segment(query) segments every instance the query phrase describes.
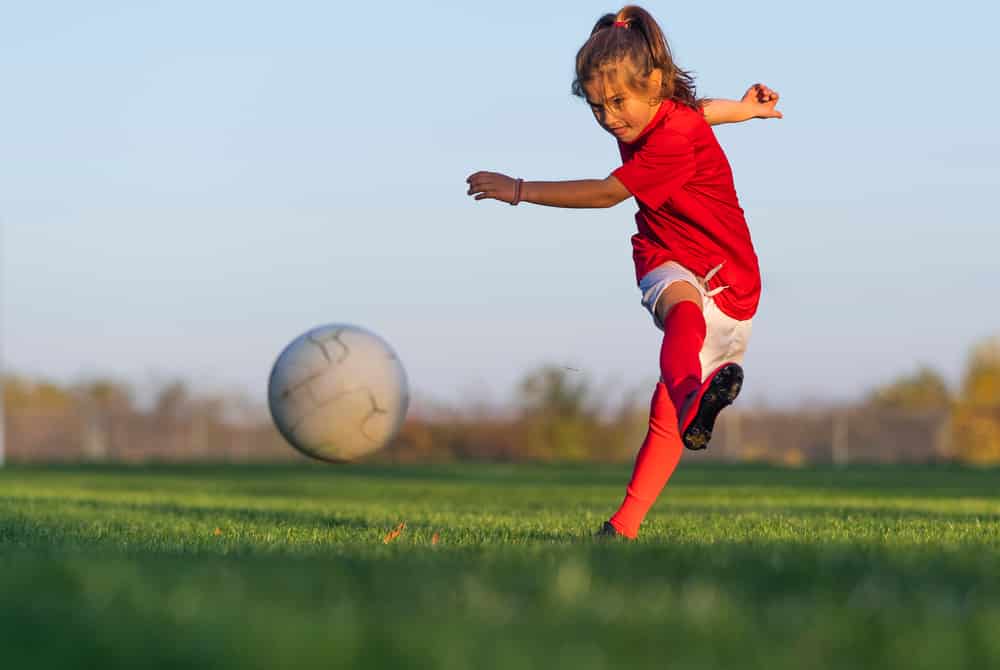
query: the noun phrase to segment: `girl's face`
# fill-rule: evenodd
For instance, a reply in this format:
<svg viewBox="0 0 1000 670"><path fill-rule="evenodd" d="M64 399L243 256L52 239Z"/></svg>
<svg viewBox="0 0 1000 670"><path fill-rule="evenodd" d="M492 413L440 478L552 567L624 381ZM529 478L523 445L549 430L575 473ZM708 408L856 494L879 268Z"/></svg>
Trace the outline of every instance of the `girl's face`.
<svg viewBox="0 0 1000 670"><path fill-rule="evenodd" d="M621 141L627 143L633 142L654 117L661 104L659 96L661 77L659 70L654 70L649 79L649 93L645 94L630 90L619 77L604 69L583 84L587 101L599 125Z"/></svg>

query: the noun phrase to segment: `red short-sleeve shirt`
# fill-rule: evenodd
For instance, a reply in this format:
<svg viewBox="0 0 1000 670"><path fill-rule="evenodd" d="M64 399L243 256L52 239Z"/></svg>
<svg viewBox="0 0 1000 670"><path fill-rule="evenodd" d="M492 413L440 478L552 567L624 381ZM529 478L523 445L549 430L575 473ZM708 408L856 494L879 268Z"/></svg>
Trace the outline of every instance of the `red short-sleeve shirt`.
<svg viewBox="0 0 1000 670"><path fill-rule="evenodd" d="M654 117L636 140L630 143L618 142L623 164L612 173L634 196L639 208L636 217L638 229L632 240L637 280L666 261L676 261L701 277L721 263L723 267L710 282L709 289L725 285L730 287L715 296L716 303L723 312L738 320L750 319L755 314L760 298L761 282L757 258L746 221L735 190L731 168L723 151L702 113L672 101L664 101Z"/></svg>

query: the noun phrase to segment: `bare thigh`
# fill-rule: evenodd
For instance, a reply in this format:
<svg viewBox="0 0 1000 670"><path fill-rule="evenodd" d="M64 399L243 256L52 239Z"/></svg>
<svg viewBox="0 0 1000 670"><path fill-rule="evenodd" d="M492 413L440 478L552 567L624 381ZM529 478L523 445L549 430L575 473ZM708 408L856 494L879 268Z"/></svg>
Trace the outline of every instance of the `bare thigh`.
<svg viewBox="0 0 1000 670"><path fill-rule="evenodd" d="M703 309L701 292L697 288L687 281L676 281L671 284L662 292L657 300L655 307L655 311L660 323L664 323L667 316L672 308L681 302L686 301L692 302L698 306L699 310Z"/></svg>

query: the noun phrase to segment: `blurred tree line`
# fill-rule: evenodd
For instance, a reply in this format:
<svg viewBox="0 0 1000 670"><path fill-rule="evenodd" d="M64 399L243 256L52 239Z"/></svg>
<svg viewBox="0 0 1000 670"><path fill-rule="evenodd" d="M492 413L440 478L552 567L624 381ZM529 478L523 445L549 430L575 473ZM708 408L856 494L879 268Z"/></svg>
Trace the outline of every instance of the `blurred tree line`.
<svg viewBox="0 0 1000 670"><path fill-rule="evenodd" d="M980 343L971 350L959 390L953 393L940 375L932 369L924 367L911 375L903 377L875 391L868 400L872 406L889 410L916 412L939 412L947 414L947 426L942 435L941 449L947 457L964 462L983 464L1000 463L1000 337L993 337Z"/></svg>
<svg viewBox="0 0 1000 670"><path fill-rule="evenodd" d="M529 372L518 385L516 404L512 412L498 412L491 408L454 410L429 410L410 418L399 439L380 456L393 461L418 461L440 458L462 460L466 459L560 461L619 461L630 457L644 436L646 417L636 409L634 392L625 392L616 404L609 405L607 389L597 388L587 376L568 368L550 365Z"/></svg>
<svg viewBox="0 0 1000 670"><path fill-rule="evenodd" d="M982 343L973 350L952 415L954 455L960 460L983 464L1000 462L1000 336Z"/></svg>
<svg viewBox="0 0 1000 670"><path fill-rule="evenodd" d="M736 406L723 413L706 460L762 460L794 465L812 462L918 462L957 461L976 464L1000 464L1000 336L974 346L958 388L952 391L941 375L926 366L883 385L849 406L784 409ZM14 461L270 461L302 459L276 433L264 407L241 397L193 393L183 382L167 382L143 403L129 386L108 379L66 386L14 377L4 378L7 457ZM579 371L559 366L544 366L527 374L518 387L514 406L501 411L494 407L453 409L428 407L412 413L399 438L374 459L392 462L480 459L486 460L625 461L632 459L645 433L650 389L620 390L599 386Z"/></svg>
<svg viewBox="0 0 1000 670"><path fill-rule="evenodd" d="M707 460L760 460L795 466L812 462L907 462L918 463L952 461L980 464L1000 464L1000 336L973 347L958 391L952 391L939 373L925 366L873 390L858 403L836 407L808 406L783 410L735 405L721 415L710 450L698 457ZM488 414L447 414L409 421L401 440L386 455L397 460L419 460L432 457L555 460L628 460L633 456L645 433L650 390L632 390L613 408L604 404L608 395L565 368L550 366L530 373L521 384L519 411L514 417L501 418Z"/></svg>
<svg viewBox="0 0 1000 670"><path fill-rule="evenodd" d="M292 457L260 407L238 396L195 394L181 380L162 383L151 399L140 402L131 386L109 379L99 379L63 386L47 381L36 381L17 376L5 376L3 389L6 417L4 426L7 455L11 461L116 461L124 462L210 460L215 461L280 460Z"/></svg>

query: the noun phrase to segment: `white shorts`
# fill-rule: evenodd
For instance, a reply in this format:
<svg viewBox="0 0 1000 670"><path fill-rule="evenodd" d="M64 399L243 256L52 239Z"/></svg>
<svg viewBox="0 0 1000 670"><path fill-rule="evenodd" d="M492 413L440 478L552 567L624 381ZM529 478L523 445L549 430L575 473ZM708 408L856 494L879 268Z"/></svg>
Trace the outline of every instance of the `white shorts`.
<svg viewBox="0 0 1000 670"><path fill-rule="evenodd" d="M643 306L650 312L657 327L662 330L662 325L656 315L655 306L661 294L672 284L679 281L686 282L698 289L702 298L704 316L706 323L706 337L700 355L703 380L725 362L742 363L752 328L752 320L739 321L722 312L717 306L713 297L707 294L703 281L686 268L675 262L669 262L652 270L641 279L639 283Z"/></svg>

